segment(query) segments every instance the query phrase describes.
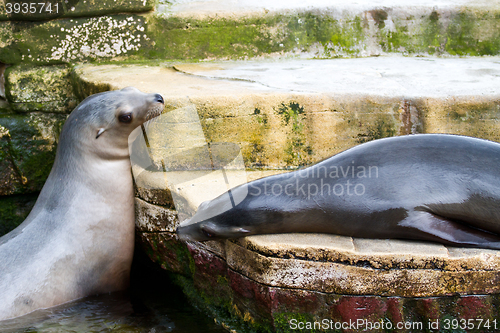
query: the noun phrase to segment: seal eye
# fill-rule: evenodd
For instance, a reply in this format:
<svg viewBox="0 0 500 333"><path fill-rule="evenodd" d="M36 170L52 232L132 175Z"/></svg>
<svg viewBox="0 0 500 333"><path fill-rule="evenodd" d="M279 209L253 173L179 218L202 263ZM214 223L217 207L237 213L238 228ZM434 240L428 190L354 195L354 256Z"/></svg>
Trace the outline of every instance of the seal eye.
<svg viewBox="0 0 500 333"><path fill-rule="evenodd" d="M132 120L132 114L130 113L125 113L127 114L123 114L118 117L120 122L125 123L130 123Z"/></svg>
<svg viewBox="0 0 500 333"><path fill-rule="evenodd" d="M202 229L203 234L207 237L209 238L213 238L214 236L214 235L207 231L208 230Z"/></svg>
<svg viewBox="0 0 500 333"><path fill-rule="evenodd" d="M201 231L205 237L210 238L215 238L216 236L216 235L213 231L209 226L203 225L205 226L201 226Z"/></svg>

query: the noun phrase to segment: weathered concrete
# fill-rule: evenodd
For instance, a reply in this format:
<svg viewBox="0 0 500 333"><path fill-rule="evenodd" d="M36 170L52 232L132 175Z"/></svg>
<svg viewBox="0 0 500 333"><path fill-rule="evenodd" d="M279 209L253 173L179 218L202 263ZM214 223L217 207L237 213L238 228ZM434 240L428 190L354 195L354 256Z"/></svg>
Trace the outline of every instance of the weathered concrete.
<svg viewBox="0 0 500 333"><path fill-rule="evenodd" d="M393 57L389 58L321 61L301 61L245 63L176 64L173 68L159 66L77 66L74 72L82 94L134 85L145 91L157 90L164 95L171 119L161 118L147 128L153 160L157 162L174 151L209 142L225 141L236 143L242 147L247 179L254 179L266 174L250 171L252 167L283 170L321 159L355 144L380 137L419 132L447 132L474 135L499 141L498 120L497 59L412 59ZM180 195L192 211L202 201L219 194L209 181L215 174L189 177L180 171L167 173L166 178L184 179L173 193L165 189L165 177L162 173L146 172L137 180L137 244L161 267L176 274L174 278L190 298L230 327L249 332L293 331L290 327L291 320L304 323L329 319L340 322L362 319L378 322L421 322L426 325L437 319L478 319L498 320L500 255L498 251L454 248L434 244L393 240L366 240L332 235L300 234L255 236L233 241L184 244L174 234L176 223L173 196ZM311 153L307 159L298 159L299 153L286 143L301 141L309 143ZM260 148L252 144L251 137L263 140ZM470 307L481 309L474 313L465 311ZM355 74L341 73L346 67ZM281 171L268 169L266 175ZM335 74L338 81L327 81Z"/></svg>
<svg viewBox="0 0 500 333"><path fill-rule="evenodd" d="M322 9L337 8L344 10L369 10L375 8L399 8L404 7L415 10L422 8L442 8L459 7L486 8L495 9L500 8L500 1L496 0L482 0L478 1L472 0L441 0L437 1L429 0L416 0L409 3L405 1L397 0L360 0L348 2L341 0L309 0L306 2L299 0L276 0L271 2L264 0L182 0L180 1L174 1L170 4L162 4L158 6L158 11L183 16L207 15L214 16L228 16L247 15L250 13L266 13L270 11L285 11L310 8Z"/></svg>
<svg viewBox="0 0 500 333"><path fill-rule="evenodd" d="M274 92L292 93L327 94L373 95L384 97L423 98L439 98L479 96L483 97L500 95L499 82L500 65L498 62L500 58L455 58L451 59L423 57L417 58L393 56L359 59L311 60L269 61L217 62L173 65L175 69L181 72L201 77L230 81L248 81ZM202 93L208 95L211 91Z"/></svg>
<svg viewBox="0 0 500 333"><path fill-rule="evenodd" d="M149 39L144 32L145 18L139 15L125 15L121 14L95 17L84 17L37 22L23 21L0 21L0 62L8 64L29 63L38 64L59 64L79 61L120 59L120 57L137 54L141 46L143 53L147 51L147 46L150 45Z"/></svg>
<svg viewBox="0 0 500 333"><path fill-rule="evenodd" d="M153 59L185 60L242 59L269 57L287 57L326 58L379 56L387 54L458 56L498 55L500 50L498 16L500 9L498 2L450 1L420 1L410 4L393 1L370 2L365 0L352 3L317 1L306 4L296 1L271 3L243 1L181 1L159 7L157 12L141 13L153 9L153 1L135 1L98 2L94 1L72 1L64 5L64 13L22 15L9 18L4 7L0 12L0 62L9 64L28 63L44 64L80 61L135 60ZM37 23L29 21L41 18L45 20ZM134 14L117 15L126 12Z"/></svg>
<svg viewBox="0 0 500 333"><path fill-rule="evenodd" d="M168 111L194 106L199 117L193 124L200 124L207 142L233 142L239 145L247 168L292 168L313 163L360 143L387 136L417 133L450 133L471 135L500 142L498 103L500 94L497 73L500 69L496 58L476 59L440 59L428 58L378 57L380 58L266 62L230 62L203 64L177 64L173 68L158 66L81 65L75 68L75 75L80 79L78 85L94 92L100 89L118 89L128 85L134 85L145 91L159 90L166 99ZM192 128L184 122L169 134L184 138ZM159 160L163 151L159 149L152 159ZM157 142L160 148L164 143L160 138Z"/></svg>

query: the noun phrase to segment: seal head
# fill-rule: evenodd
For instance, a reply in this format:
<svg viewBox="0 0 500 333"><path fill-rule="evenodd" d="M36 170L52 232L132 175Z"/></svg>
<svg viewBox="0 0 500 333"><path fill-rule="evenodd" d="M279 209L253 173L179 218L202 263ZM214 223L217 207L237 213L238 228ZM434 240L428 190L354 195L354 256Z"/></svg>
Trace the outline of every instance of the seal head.
<svg viewBox="0 0 500 333"><path fill-rule="evenodd" d="M70 115L64 125L60 136L55 160L50 174L32 210L24 222L15 229L0 239L0 320L20 316L41 308L46 308L91 295L127 289L134 246L134 196L128 145L128 137L137 126L160 114L164 107L163 98L158 94L147 94L131 87L119 90L95 94L85 99Z"/></svg>

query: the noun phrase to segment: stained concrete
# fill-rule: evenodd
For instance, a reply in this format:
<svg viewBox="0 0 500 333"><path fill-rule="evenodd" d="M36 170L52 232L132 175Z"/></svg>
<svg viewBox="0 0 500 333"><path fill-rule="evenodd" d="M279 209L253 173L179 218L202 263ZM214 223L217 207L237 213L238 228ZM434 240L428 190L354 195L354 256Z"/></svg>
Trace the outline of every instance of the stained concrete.
<svg viewBox="0 0 500 333"><path fill-rule="evenodd" d="M164 123L164 130L158 130L151 134L158 147L153 152L153 159L158 162L164 152L165 136L155 135L171 128L167 137L171 143L191 137L202 142L231 142L239 145L246 168L258 169L286 169L309 165L360 143L388 136L421 133L450 133L475 136L500 142L499 104L500 98L499 58L457 59L387 57L357 59L263 61L259 62L218 62L156 66L134 65L82 65L75 68L79 86L88 88L87 93L133 85L144 91L161 93L167 101L166 111L182 114L188 109L194 109L195 115L186 121L175 120L177 125ZM161 118L155 126L163 127Z"/></svg>
<svg viewBox="0 0 500 333"><path fill-rule="evenodd" d="M158 5L158 12L163 13L174 14L180 16L231 16L240 15L259 14L271 12L285 12L291 10L303 10L307 9L324 10L331 9L357 11L362 11L371 10L375 8L401 8L417 10L425 8L429 9L470 7L475 8L500 8L500 1L496 0L492 1L486 0L475 1L469 0L456 0L458 1L444 0L437 1L429 0L416 0L411 2L398 0L360 0L354 1L332 0L310 0L306 1L296 0L289 1L285 0L272 1L260 0L255 1L250 0L178 0L166 5Z"/></svg>

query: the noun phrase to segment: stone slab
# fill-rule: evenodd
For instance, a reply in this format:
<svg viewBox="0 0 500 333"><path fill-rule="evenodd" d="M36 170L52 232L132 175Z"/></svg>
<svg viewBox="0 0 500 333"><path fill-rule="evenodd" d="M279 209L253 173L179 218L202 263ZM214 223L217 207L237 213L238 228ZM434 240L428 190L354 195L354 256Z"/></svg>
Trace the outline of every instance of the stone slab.
<svg viewBox="0 0 500 333"><path fill-rule="evenodd" d="M35 22L27 21L0 21L0 62L12 65L21 63L37 65L73 63L79 61L121 59L129 59L140 53L147 53L151 43L145 32L146 18L147 14L119 14L93 17L60 18L62 19Z"/></svg>
<svg viewBox="0 0 500 333"><path fill-rule="evenodd" d="M267 57L281 58L286 57L327 58L375 56L394 53L408 55L459 55L463 56L498 55L500 44L498 40L498 1L473 1L467 0L455 1L428 1L424 0L405 2L397 0L361 1L289 1L208 0L204 1L177 1L158 6L158 13L152 31L165 27L165 39L155 38L158 51L166 55L167 59L243 59Z"/></svg>
<svg viewBox="0 0 500 333"><path fill-rule="evenodd" d="M387 56L358 59L274 61L255 61L216 63L184 64L175 65L174 68L185 73L213 79L231 81L241 81L258 84L278 92L289 93L310 93L370 95L411 98L444 98L466 96L484 97L489 96L500 97L500 58L456 58L452 59L396 57Z"/></svg>
<svg viewBox="0 0 500 333"><path fill-rule="evenodd" d="M443 271L439 269L374 269L369 267L335 263L336 262L309 261L294 259L268 258L228 243L226 249L228 266L232 269L255 281L265 285L280 287L339 294L396 296L407 297L441 296L457 294L498 293L500 290L497 286L500 278L497 270L487 270ZM432 254L425 259L430 267L436 259ZM415 254L417 261L420 254L416 250Z"/></svg>
<svg viewBox="0 0 500 333"><path fill-rule="evenodd" d="M262 0L252 1L254 0L178 0L166 5L159 5L158 11L181 16L202 16L207 15L228 16L243 15L273 12L284 12L292 10L305 9L311 9L324 10L330 8L335 8L361 11L371 10L375 8L407 8L412 9L431 8L431 9L456 7L491 8L500 8L500 1L496 0L492 1L486 0L475 1L471 0L441 0L437 1L427 0L415 0L410 3L406 1L398 0L359 0L346 2L341 0L309 0L306 2L298 0L289 1L285 0L270 1Z"/></svg>
<svg viewBox="0 0 500 333"><path fill-rule="evenodd" d="M263 235L247 237L235 242L245 248L259 253L265 256L277 258L295 258L303 260L309 260L327 262L334 262L374 269L433 269L445 271L500 271L500 252L495 250L464 248L452 247L434 243L402 240L382 239L361 239L335 235L317 234L283 234L281 235Z"/></svg>
<svg viewBox="0 0 500 333"><path fill-rule="evenodd" d="M283 169L309 165L360 143L389 136L419 133L450 133L474 136L500 142L500 101L499 78L496 73L500 72L499 58L461 59L379 57L359 59L265 61L259 62L217 62L168 66L126 65L81 65L74 68L79 87L86 87L82 97L90 93L133 85L144 91L161 93L167 101L166 112L182 113L183 108L194 109L197 120L191 123L203 132L205 142L231 142L239 145L247 168L268 169ZM185 120L169 132L169 137L186 138L197 133ZM159 149L153 159L160 159L164 151ZM193 143L201 137L192 137ZM159 129L158 134L167 131Z"/></svg>
<svg viewBox="0 0 500 333"><path fill-rule="evenodd" d="M172 68L160 66L128 65L82 65L77 67L76 71L81 80L91 83L108 85L112 89L118 89L132 84L145 91L158 91L170 100L187 101L187 99L216 98L221 102L233 95L247 95L264 94L271 97L278 94L324 94L332 96L374 96L396 98L437 98L444 99L466 97L477 99L500 96L500 57L443 59L439 58L374 57L357 59L265 61L217 62L190 64L177 64Z"/></svg>
<svg viewBox="0 0 500 333"><path fill-rule="evenodd" d="M78 105L78 100L74 93L70 78L70 67L62 65L37 67L31 66L17 66L9 67L6 72L6 87L7 97L13 110L24 112L39 111L54 113L69 113Z"/></svg>

